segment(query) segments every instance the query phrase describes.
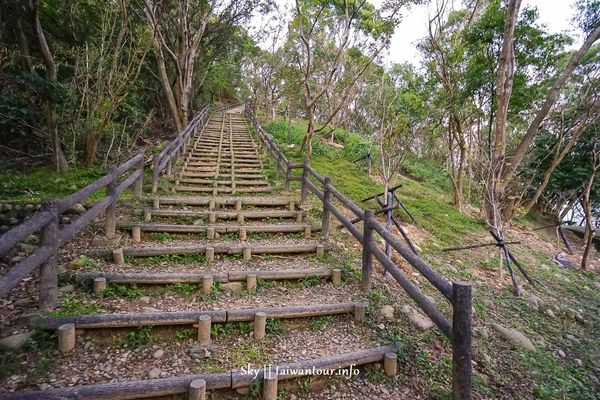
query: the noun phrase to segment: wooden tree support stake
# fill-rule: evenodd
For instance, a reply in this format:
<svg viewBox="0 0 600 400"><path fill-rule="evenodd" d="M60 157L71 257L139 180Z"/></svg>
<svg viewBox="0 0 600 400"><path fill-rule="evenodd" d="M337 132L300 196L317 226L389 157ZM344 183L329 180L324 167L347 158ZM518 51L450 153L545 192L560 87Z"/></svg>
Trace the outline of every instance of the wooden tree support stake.
<svg viewBox="0 0 600 400"><path fill-rule="evenodd" d="M215 239L215 229L214 227L210 227L206 229L207 239Z"/></svg>
<svg viewBox="0 0 600 400"><path fill-rule="evenodd" d="M246 278L246 287L247 291L254 291L256 290L257 280L257 275L255 274L248 274Z"/></svg>
<svg viewBox="0 0 600 400"><path fill-rule="evenodd" d="M316 248L316 255L319 256L319 257L324 255L324 251L325 249L324 245L317 245Z"/></svg>
<svg viewBox="0 0 600 400"><path fill-rule="evenodd" d="M215 249L212 247L206 247L205 250L205 257L208 263L213 263L215 258Z"/></svg>
<svg viewBox="0 0 600 400"><path fill-rule="evenodd" d="M242 201L240 200L236 200L235 205L235 210L239 212L240 211L242 210Z"/></svg>
<svg viewBox="0 0 600 400"><path fill-rule="evenodd" d="M311 235L311 228L310 226L306 226L304 229L304 238L306 239L310 239Z"/></svg>
<svg viewBox="0 0 600 400"><path fill-rule="evenodd" d="M112 255L113 253L113 260L116 265L123 265L125 264L125 260L122 247L121 249L117 249L113 250Z"/></svg>
<svg viewBox="0 0 600 400"><path fill-rule="evenodd" d="M202 281L202 292L205 294L209 294L212 292L213 282L214 284L214 279L212 275L204 275Z"/></svg>
<svg viewBox="0 0 600 400"><path fill-rule="evenodd" d="M384 368L386 376L391 377L395 376L397 372L397 357L396 353L390 352L384 354Z"/></svg>
<svg viewBox="0 0 600 400"><path fill-rule="evenodd" d="M151 220L151 212L148 210L144 210L144 214L143 219L145 222L150 222Z"/></svg>
<svg viewBox="0 0 600 400"><path fill-rule="evenodd" d="M247 232L246 228L239 227L239 237L241 241L243 241L247 240Z"/></svg>
<svg viewBox="0 0 600 400"><path fill-rule="evenodd" d="M68 323L62 325L57 328L58 346L59 350L63 353L67 353L74 349L76 343L75 330L75 325L72 323Z"/></svg>
<svg viewBox="0 0 600 400"><path fill-rule="evenodd" d="M134 242L139 243L141 240L141 228L138 226L134 226L131 231L132 239Z"/></svg>
<svg viewBox="0 0 600 400"><path fill-rule="evenodd" d="M277 372L269 369L270 370L265 370L263 381L263 393L262 400L277 400L277 393L278 379Z"/></svg>
<svg viewBox="0 0 600 400"><path fill-rule="evenodd" d="M354 317L357 322L362 322L365 320L366 314L366 305L364 304L356 304L354 307Z"/></svg>
<svg viewBox="0 0 600 400"><path fill-rule="evenodd" d="M205 400L206 396L206 381L203 379L196 379L191 382L189 387L188 400Z"/></svg>
<svg viewBox="0 0 600 400"><path fill-rule="evenodd" d="M107 282L106 278L103 277L99 277L94 279L93 284L93 292L96 294L102 293L107 287Z"/></svg>
<svg viewBox="0 0 600 400"><path fill-rule="evenodd" d="M332 272L332 282L333 286L337 287L341 286L341 278L342 274L341 269L333 269Z"/></svg>
<svg viewBox="0 0 600 400"><path fill-rule="evenodd" d="M255 314L254 321L254 337L256 340L260 340L264 339L266 330L266 313L264 312L258 312Z"/></svg>
<svg viewBox="0 0 600 400"><path fill-rule="evenodd" d="M198 340L201 345L206 345L210 344L211 340L211 316L206 314L199 316L198 321Z"/></svg>
<svg viewBox="0 0 600 400"><path fill-rule="evenodd" d="M251 248L252 247L244 247L243 250L243 259L246 260L251 260L252 253Z"/></svg>

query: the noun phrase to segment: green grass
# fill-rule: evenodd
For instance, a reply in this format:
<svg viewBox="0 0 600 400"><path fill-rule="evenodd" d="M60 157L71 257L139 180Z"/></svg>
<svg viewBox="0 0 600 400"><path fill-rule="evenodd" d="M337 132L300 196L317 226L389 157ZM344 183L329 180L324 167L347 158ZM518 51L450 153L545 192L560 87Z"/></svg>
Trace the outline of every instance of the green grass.
<svg viewBox="0 0 600 400"><path fill-rule="evenodd" d="M86 303L86 299L82 297L68 297L68 295L62 294L60 297L60 305L57 311L54 311L50 313L51 316L60 317L66 316L85 315L98 314L100 310L98 304L90 304Z"/></svg>
<svg viewBox="0 0 600 400"><path fill-rule="evenodd" d="M153 326L144 326L130 332L124 337L117 338L116 344L122 347L129 348L138 348L142 347L146 345L152 341L154 337L153 330Z"/></svg>
<svg viewBox="0 0 600 400"><path fill-rule="evenodd" d="M72 168L68 171L63 173L56 172L52 167L44 167L24 173L20 173L12 171L0 171L0 198L6 201L25 202L37 202L45 198L63 198L77 191L105 175L105 171L98 167L85 168L81 167ZM91 200L97 200L105 195L105 190L103 188L88 198Z"/></svg>
<svg viewBox="0 0 600 400"><path fill-rule="evenodd" d="M102 295L105 297L116 297L137 298L141 296L142 292L140 288L135 284L120 284L112 283L103 291Z"/></svg>
<svg viewBox="0 0 600 400"><path fill-rule="evenodd" d="M199 290L198 284L186 282L181 282L174 284L165 286L167 292L179 294L188 296L195 292Z"/></svg>
<svg viewBox="0 0 600 400"><path fill-rule="evenodd" d="M484 225L481 220L461 213L451 204L449 176L439 166L428 160L410 158L404 163L402 171L409 176L396 182L403 185L395 192L419 225L433 235L437 249L457 243L462 238L475 235L480 236L485 234ZM383 191L383 186L368 176L364 166L353 162L360 154L368 152L369 141L357 135L340 130L336 135L336 139L345 145L343 149L336 148L315 137L313 141L313 157L310 164L323 176L329 177L336 188L361 208L379 209L379 205L373 200L366 202L361 200ZM296 123L292 127L292 143L297 146L291 150L287 145L287 122L279 121L265 125L265 129L277 139L286 155L296 161L302 161L298 149L305 131L305 125ZM403 210L396 210L395 215L406 223L413 223Z"/></svg>

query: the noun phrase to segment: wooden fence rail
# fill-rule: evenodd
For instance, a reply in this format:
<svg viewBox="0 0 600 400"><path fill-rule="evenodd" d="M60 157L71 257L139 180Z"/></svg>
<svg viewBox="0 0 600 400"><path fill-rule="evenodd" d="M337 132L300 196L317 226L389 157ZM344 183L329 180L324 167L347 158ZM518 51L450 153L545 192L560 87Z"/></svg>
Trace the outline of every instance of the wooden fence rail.
<svg viewBox="0 0 600 400"><path fill-rule="evenodd" d="M158 182L161 172L166 170L167 175L170 177L173 165L176 161L185 151L192 133L196 132L197 128L206 122L209 111L209 106L206 106L198 113L175 139L166 145L164 149L159 153L153 156L152 187L152 193L156 193L158 189Z"/></svg>
<svg viewBox="0 0 600 400"><path fill-rule="evenodd" d="M58 289L57 269L59 248L103 212L105 212L105 235L111 237L115 235L116 219L116 206L118 198L126 189L133 186L135 197L139 199L142 195L144 160L144 154L140 153L117 167L110 170L108 174L75 193L61 200L48 199L43 201L40 212L27 221L0 236L0 256L5 254L17 244L36 232L41 232L41 245L30 255L10 268L5 274L0 277L0 297L4 296L37 268L41 268L39 301L41 309L47 309L56 306ZM61 230L60 225L60 217L77 203L81 202L97 191L105 187L107 188L107 195L75 220ZM134 171L121 182L121 178L128 174L132 170Z"/></svg>
<svg viewBox="0 0 600 400"><path fill-rule="evenodd" d="M246 112L260 141L276 162L278 173L284 173L287 189L291 181L301 181L301 202L304 202L309 191L322 201L323 217L322 234L327 236L329 228L329 221L331 213L343 225L362 246L363 250L362 261L362 290L369 290L372 270L372 261L374 256L423 311L450 340L452 344L453 360L453 397L458 400L466 400L471 398L472 357L471 300L471 283L459 281L451 282L442 276L422 258L414 253L382 225L376 219L372 210L363 210L334 187L329 178L322 176L312 168L306 159L303 164L292 164L285 156L272 136L263 130L258 121L252 108L247 105ZM375 232L433 285L452 305L452 316L450 321L438 308L386 254L372 239ZM333 202L340 202L343 206L357 216L350 220ZM302 169L301 177L292 175L292 169ZM356 220L363 221L362 233L355 225Z"/></svg>
<svg viewBox="0 0 600 400"><path fill-rule="evenodd" d="M104 234L110 238L116 234L116 209L118 197L131 186L137 199L142 198L145 154L141 153L113 168L104 176L82 189L60 200L44 200L39 212L28 220L0 236L0 256L5 255L19 243L25 240L30 234L41 232L41 245L29 256L16 264L0 277L0 297L5 296L24 279L37 269L41 268L39 304L43 310L55 307L57 303L58 283L58 251L61 246L72 239L77 233L101 214L105 214ZM183 131L158 154L153 157L154 169L152 179L153 192L157 190L159 173L166 169L170 171L172 164L184 151L191 135L206 118L209 110L207 105L190 122ZM61 216L76 204L82 202L102 188L106 188L106 196L68 225L60 229ZM241 106L237 104L218 108L213 111L221 111Z"/></svg>

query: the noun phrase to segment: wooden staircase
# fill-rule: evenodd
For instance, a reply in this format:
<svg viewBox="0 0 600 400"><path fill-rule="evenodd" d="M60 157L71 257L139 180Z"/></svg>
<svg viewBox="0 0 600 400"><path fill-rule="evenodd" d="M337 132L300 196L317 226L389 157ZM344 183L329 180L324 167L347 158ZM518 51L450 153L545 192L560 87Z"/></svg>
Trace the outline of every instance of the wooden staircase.
<svg viewBox="0 0 600 400"><path fill-rule="evenodd" d="M327 254L332 247L320 234L320 228L309 222L292 192L277 191L265 174L260 148L254 139L242 114L231 111L213 114L193 138L174 177L165 177L175 195L157 195L148 199L147 206L132 213L132 218L118 227L126 235L119 245L86 254L71 270L76 290L64 293L62 306L53 313L33 316L29 320L30 327L56 333L58 342L57 365L52 374L54 378L42 377L43 391L20 391L0 396L8 399L35 398L128 399L187 394L190 399L204 399L206 391L215 391L212 398L219 398L220 389L251 395L261 388L264 399L276 399L278 381L281 388L288 380L305 376L299 373L276 377L263 365L332 369L383 362L386 376L396 375L396 346L386 344L366 322L367 303L358 281L347 275L338 262L331 263ZM258 369L258 376L243 374L246 364ZM319 393L312 393L309 398L319 398ZM114 360L110 366L102 359Z"/></svg>

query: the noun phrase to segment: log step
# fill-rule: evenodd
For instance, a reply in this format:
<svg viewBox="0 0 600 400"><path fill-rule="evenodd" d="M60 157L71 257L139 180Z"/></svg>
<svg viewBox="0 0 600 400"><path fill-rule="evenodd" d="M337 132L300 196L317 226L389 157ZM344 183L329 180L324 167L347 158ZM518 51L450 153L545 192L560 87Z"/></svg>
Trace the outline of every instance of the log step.
<svg viewBox="0 0 600 400"><path fill-rule="evenodd" d="M253 232L270 233L293 233L304 232L307 230L314 232L316 228L314 228L309 224L273 224L251 225L192 225L170 224L158 224L137 223L133 224L120 225L120 228L130 230L134 227L139 227L141 231L146 232L192 233L208 232L207 230L212 229L217 233L238 233L240 229L244 229L249 233Z"/></svg>
<svg viewBox="0 0 600 400"><path fill-rule="evenodd" d="M245 249L253 254L279 254L320 253L330 249L330 245L323 245L312 243L307 244L271 245L258 245L238 246L215 244L211 246L177 246L155 247L143 247L125 248L121 249L123 256L140 257L149 257L173 254L206 254L207 248L212 250L215 254L225 254L230 255L243 254ZM106 253L106 251L100 250L92 254L101 254Z"/></svg>
<svg viewBox="0 0 600 400"><path fill-rule="evenodd" d="M183 178L179 177L175 178L170 178L170 180L181 183L191 184L206 185L212 185L216 182L217 185L231 185L234 181L237 186L268 186L270 182L263 180L248 180L241 176L233 175L237 178L233 181L229 180L200 179L188 178Z"/></svg>
<svg viewBox="0 0 600 400"><path fill-rule="evenodd" d="M179 396L188 394L190 386L193 381L202 380L206 381L206 390L212 390L230 388L240 388L252 385L255 380L254 376L240 371L232 371L220 373L189 375L181 377L177 377L119 382L102 383L44 390L24 391L3 394L3 399L10 400L60 400L69 399L92 400L125 400L154 397ZM277 380L285 380L298 378L310 371L319 370L331 370L384 362L386 355L393 354L398 351L398 344L384 346L321 358L306 360L288 364L273 366L273 369L287 372L278 375ZM261 370L257 379L261 381L265 372Z"/></svg>
<svg viewBox="0 0 600 400"><path fill-rule="evenodd" d="M182 178L230 178L232 174L228 173L222 173L216 174L215 172L211 173L199 173L185 172L178 175ZM234 174L235 178L248 179L263 179L266 177L262 174Z"/></svg>
<svg viewBox="0 0 600 400"><path fill-rule="evenodd" d="M312 317L316 316L354 313L356 307L364 307L365 303L348 302L350 303L340 303L276 307L230 310L206 310L175 312L141 313L125 313L55 317L35 316L30 319L30 324L33 328L46 329L55 329L62 325L72 323L78 329L94 329L151 326L191 325L198 322L199 317L203 315L209 315L212 323L245 322L253 321L256 313L262 312L266 314L267 318L279 318L283 319Z"/></svg>
<svg viewBox="0 0 600 400"><path fill-rule="evenodd" d="M219 273L162 273L158 274L154 273L106 273L100 272L78 273L74 276L76 281L81 283L98 278L104 278L110 283L143 284L162 284L187 283L202 283L207 276L212 278L212 282L224 283L231 282L246 281L249 275L255 275L258 280L299 280L316 277L319 278L327 278L332 276L332 271L328 269L305 269L303 270L275 270L242 271Z"/></svg>
<svg viewBox="0 0 600 400"><path fill-rule="evenodd" d="M210 193L216 190L218 194L219 193L232 193L236 192L243 193L267 193L273 190L270 186L262 187L253 187L235 188L235 189L224 187L202 187L188 186L178 185L174 187L174 191L187 192L199 192Z"/></svg>
<svg viewBox="0 0 600 400"><path fill-rule="evenodd" d="M144 212L147 218L151 218L152 216L163 217L181 217L196 218L209 216L214 213L215 220L222 219L239 219L242 214L245 220L252 219L267 219L271 218L278 219L296 219L296 222L301 222L301 220L304 215L304 211L283 211L277 210L255 211L206 211L180 210L158 209L160 210L147 210Z"/></svg>
<svg viewBox="0 0 600 400"><path fill-rule="evenodd" d="M171 197L161 197L154 197L153 202L157 203L160 205L188 205L203 206L210 205L211 202L218 206L235 206L239 200L241 206L288 206L292 205L296 206L300 205L298 201L282 197L231 197L224 196L218 197L207 196Z"/></svg>

